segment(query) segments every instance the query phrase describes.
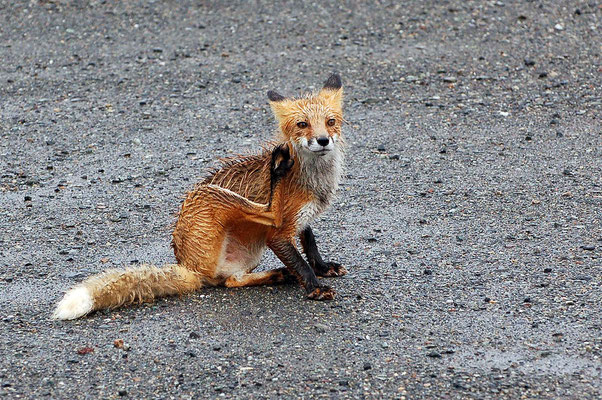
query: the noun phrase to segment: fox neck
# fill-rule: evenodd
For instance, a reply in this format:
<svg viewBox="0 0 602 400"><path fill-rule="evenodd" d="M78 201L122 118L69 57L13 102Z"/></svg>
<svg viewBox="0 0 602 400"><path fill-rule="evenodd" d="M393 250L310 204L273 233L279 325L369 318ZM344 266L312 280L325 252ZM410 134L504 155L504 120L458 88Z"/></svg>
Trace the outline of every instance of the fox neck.
<svg viewBox="0 0 602 400"><path fill-rule="evenodd" d="M300 183L310 192L314 195L314 199L323 210L330 204L333 199L341 179L344 167L345 145L343 138L339 138L335 144L334 149L329 153L322 155L312 153L293 142L293 146L295 150L295 155L299 164L299 173Z"/></svg>

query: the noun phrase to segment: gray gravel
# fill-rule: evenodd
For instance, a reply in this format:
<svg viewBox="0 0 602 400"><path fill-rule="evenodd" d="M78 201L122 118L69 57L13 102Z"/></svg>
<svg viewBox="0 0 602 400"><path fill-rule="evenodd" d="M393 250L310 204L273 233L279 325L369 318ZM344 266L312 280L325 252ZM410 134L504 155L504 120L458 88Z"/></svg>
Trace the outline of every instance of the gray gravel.
<svg viewBox="0 0 602 400"><path fill-rule="evenodd" d="M187 398L194 397L259 398L552 398L593 399L601 396L602 305L602 116L601 7L596 1L467 1L345 2L272 5L268 2L127 2L2 1L0 12L0 396L34 398ZM99 312L76 322L49 321L51 308L69 286L105 268L146 261L159 264L173 261L169 231L183 195L219 157L256 149L275 129L264 92L272 88L289 95L317 87L334 70L344 76L349 153L347 174L338 203L313 225L325 258L341 262L351 271L346 277L330 280L339 296L329 303L305 301L298 286L230 290L219 288L112 312ZM263 268L278 267L276 258L267 256Z"/></svg>

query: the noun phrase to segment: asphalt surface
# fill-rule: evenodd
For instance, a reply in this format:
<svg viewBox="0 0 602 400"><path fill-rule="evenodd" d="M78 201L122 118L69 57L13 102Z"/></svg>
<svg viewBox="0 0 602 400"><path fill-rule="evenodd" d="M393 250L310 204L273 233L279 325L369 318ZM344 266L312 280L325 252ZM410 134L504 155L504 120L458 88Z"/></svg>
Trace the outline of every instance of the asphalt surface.
<svg viewBox="0 0 602 400"><path fill-rule="evenodd" d="M0 397L11 398L425 398L484 399L519 398L595 399L601 395L602 307L602 116L601 5L594 1L472 1L280 3L261 2L134 2L0 1ZM219 157L256 150L275 130L265 94L269 88L290 95L315 88L334 70L344 77L349 164L338 200L313 226L325 258L345 264L350 274L328 282L338 291L334 302L307 302L298 286L238 289L217 288L111 312L99 312L71 323L50 321L51 309L65 290L94 272L145 261L161 264L175 260L169 246L171 227L183 195ZM280 266L271 254L262 261L262 269Z"/></svg>

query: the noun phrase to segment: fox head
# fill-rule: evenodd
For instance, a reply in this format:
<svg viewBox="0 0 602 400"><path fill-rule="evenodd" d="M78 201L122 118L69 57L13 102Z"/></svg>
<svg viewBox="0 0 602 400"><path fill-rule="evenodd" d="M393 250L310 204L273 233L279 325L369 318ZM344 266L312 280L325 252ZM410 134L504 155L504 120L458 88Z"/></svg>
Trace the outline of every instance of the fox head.
<svg viewBox="0 0 602 400"><path fill-rule="evenodd" d="M334 153L342 143L341 126L343 122L342 109L342 99L343 91L340 75L332 74L327 80L321 90L317 93L300 98L287 98L273 91L267 92L271 108L279 124L279 132L283 139L291 142L295 149L305 155L323 156Z"/></svg>

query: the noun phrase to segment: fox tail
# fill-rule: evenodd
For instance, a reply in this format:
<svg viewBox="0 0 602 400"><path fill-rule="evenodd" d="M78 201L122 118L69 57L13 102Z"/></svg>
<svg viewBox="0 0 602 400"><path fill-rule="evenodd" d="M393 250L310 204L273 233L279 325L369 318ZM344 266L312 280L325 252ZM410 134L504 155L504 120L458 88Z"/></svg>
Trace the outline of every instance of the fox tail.
<svg viewBox="0 0 602 400"><path fill-rule="evenodd" d="M145 264L125 269L111 269L89 278L67 291L62 299L57 305L51 318L61 320L69 320L78 318L96 310L116 308L126 304L150 302L159 297L188 293L199 289L202 285L202 280L199 275L178 264L169 264L161 267Z"/></svg>

